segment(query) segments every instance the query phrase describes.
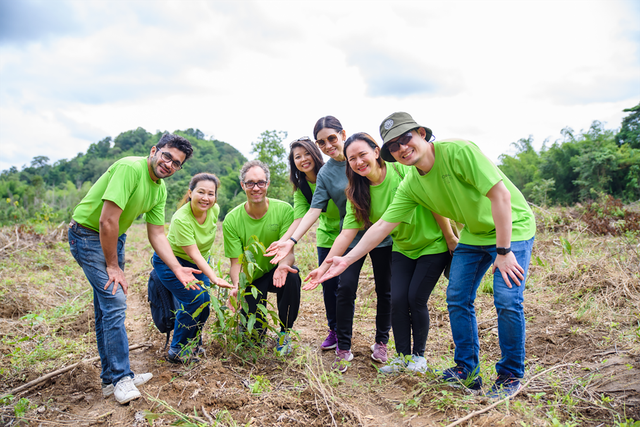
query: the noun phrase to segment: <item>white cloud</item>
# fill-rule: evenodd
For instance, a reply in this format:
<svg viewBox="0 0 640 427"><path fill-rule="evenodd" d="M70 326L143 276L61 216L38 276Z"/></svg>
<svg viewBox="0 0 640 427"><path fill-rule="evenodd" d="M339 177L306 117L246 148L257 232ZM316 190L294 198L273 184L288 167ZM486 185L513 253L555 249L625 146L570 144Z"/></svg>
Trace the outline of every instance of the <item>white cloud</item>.
<svg viewBox="0 0 640 427"><path fill-rule="evenodd" d="M99 1L42 3L30 1L12 17L37 16L42 30L0 31L0 143L4 155L0 169L28 164L33 156L46 155L53 160L72 157L96 141L140 126L149 131L195 128L235 146L249 158L250 145L263 130L288 130L290 139L310 134L317 118L331 113L340 119L348 132L365 131L378 138L378 123L392 111L408 111L440 137L458 136L473 140L493 159L509 150L509 143L532 134L538 147L546 137L557 139L561 128L587 129L592 120L607 121L609 127L619 126L623 110L640 101L639 9L626 1L548 2L511 1L443 2L355 2L245 2L173 1L105 2ZM51 4L68 12L64 18L53 12ZM0 0L3 12L8 0Z"/></svg>

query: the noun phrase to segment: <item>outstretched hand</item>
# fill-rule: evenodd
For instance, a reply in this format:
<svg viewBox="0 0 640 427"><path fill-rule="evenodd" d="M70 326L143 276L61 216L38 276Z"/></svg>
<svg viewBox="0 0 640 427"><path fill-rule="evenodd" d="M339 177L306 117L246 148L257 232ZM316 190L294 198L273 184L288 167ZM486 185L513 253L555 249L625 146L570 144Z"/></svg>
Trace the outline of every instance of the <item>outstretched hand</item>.
<svg viewBox="0 0 640 427"><path fill-rule="evenodd" d="M506 255L497 255L492 268L492 273L495 274L496 269L499 269L504 281L508 288L512 288L510 277L517 286L521 286L521 284L524 280L524 269L519 265L513 252L510 252Z"/></svg>
<svg viewBox="0 0 640 427"><path fill-rule="evenodd" d="M303 291L312 290L316 288L320 283L322 283L320 279L323 275L325 271L322 267L318 267L312 271L305 277L304 282L308 282L302 288Z"/></svg>
<svg viewBox="0 0 640 427"><path fill-rule="evenodd" d="M275 271L273 277L273 285L278 288L284 286L286 279L288 273L298 273L298 270L291 267L287 265L279 265Z"/></svg>
<svg viewBox="0 0 640 427"><path fill-rule="evenodd" d="M223 279L218 277L217 277L214 282L219 287L232 289L233 287L233 285L232 285Z"/></svg>
<svg viewBox="0 0 640 427"><path fill-rule="evenodd" d="M326 259L325 262L330 265L329 269L326 272L321 278L320 281L323 282L338 276L348 268L350 264L346 257L339 257L337 256Z"/></svg>
<svg viewBox="0 0 640 427"><path fill-rule="evenodd" d="M194 269L189 267L185 267L181 266L181 267L177 268L175 272L176 278L186 287L190 287L189 283L198 280L193 274L198 274L202 273L201 270Z"/></svg>
<svg viewBox="0 0 640 427"><path fill-rule="evenodd" d="M269 256L274 256L274 258L270 260L270 264L278 264L281 260L287 256L294 246L294 242L291 240L287 240L283 242L278 241L271 244L267 250L264 255L268 257Z"/></svg>

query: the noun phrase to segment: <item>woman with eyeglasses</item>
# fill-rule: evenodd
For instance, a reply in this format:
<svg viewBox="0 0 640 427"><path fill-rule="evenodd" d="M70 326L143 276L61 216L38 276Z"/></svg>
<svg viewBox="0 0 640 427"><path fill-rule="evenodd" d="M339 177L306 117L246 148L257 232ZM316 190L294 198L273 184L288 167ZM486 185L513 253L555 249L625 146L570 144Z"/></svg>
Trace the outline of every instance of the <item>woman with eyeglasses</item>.
<svg viewBox="0 0 640 427"><path fill-rule="evenodd" d="M379 370L383 373L393 373L406 369L420 373L426 372L427 366L424 354L429 328L429 314L427 303L432 291L450 259L448 246L440 227L448 234L454 235L447 219L435 215L420 205L408 219L392 231L393 243L391 257L391 319L398 356ZM342 230L327 257L327 261L343 254L359 230L367 229L380 218L390 204L398 187L409 169L407 166L387 163L380 157L380 148L370 135L357 132L346 140L344 150L349 166L347 173L349 184L346 190L348 201ZM310 285L315 287L329 268L330 262L325 261L322 265L308 275ZM364 261L364 257L354 261L339 277L343 279L350 271L356 278ZM345 305L341 310L353 312L352 306ZM348 361L353 357L348 354L341 359ZM357 281L352 290L354 296L357 289Z"/></svg>
<svg viewBox="0 0 640 427"><path fill-rule="evenodd" d="M288 253L319 217L323 209L328 209L329 201L333 201L339 210L341 219L345 217L347 201L345 190L348 184L347 173L347 164L343 150L346 133L338 119L332 116L327 116L318 120L314 128L314 137L320 150L330 158L317 174L316 187L310 208L294 231L269 247L266 256L275 255L271 263L276 263ZM336 329L332 329L322 345L323 349L335 349L340 362L346 357L354 358L351 352L351 342L355 295L361 264L358 268L340 276L335 295L328 289L324 289L325 305L328 317L335 313ZM372 347L372 358L381 363L387 362L386 350L391 324L390 292L389 287L392 238L388 237L369 253L373 266L377 297L376 332L375 341ZM364 232L356 230L349 247L355 246ZM342 373L348 368L347 363L337 363L338 368ZM320 282L311 286L307 284L301 289L306 290L314 289Z"/></svg>
<svg viewBox="0 0 640 427"><path fill-rule="evenodd" d="M321 152L314 142L307 137L302 137L290 143L289 164L290 178L294 191L294 221L281 240L288 242L300 223L311 207L312 197L317 187L317 176L324 164ZM323 262L340 231L340 212L333 201L329 200L326 208L319 214L319 222L316 232L316 243L319 263ZM323 282L323 295L328 326L329 328L328 335L321 345L322 350L335 349L337 342L335 331L336 327L336 289L338 285L338 277Z"/></svg>
<svg viewBox="0 0 640 427"><path fill-rule="evenodd" d="M172 293L180 308L176 313L175 327L172 341L168 354L168 360L173 363L187 363L198 360L192 349L198 354L204 352L200 346L202 339L200 333L209 315L209 306L210 298L208 290L210 283L226 288L233 288L230 284L217 276L208 263L217 228L217 221L220 209L216 202L220 181L214 174L200 173L192 177L187 191L182 201L182 205L172 217L167 238L174 254L182 266L200 270L201 274L193 274L201 282L192 282L186 287L177 279L175 275L155 252L152 261L158 277L164 286ZM200 341L194 345L195 339ZM198 314L194 315L199 310Z"/></svg>

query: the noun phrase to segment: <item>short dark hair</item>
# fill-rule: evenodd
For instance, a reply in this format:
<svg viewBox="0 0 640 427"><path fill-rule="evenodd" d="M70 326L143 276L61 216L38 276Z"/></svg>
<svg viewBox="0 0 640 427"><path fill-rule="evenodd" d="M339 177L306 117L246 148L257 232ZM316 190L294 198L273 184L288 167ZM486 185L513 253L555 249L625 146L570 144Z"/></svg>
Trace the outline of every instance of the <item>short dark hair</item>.
<svg viewBox="0 0 640 427"><path fill-rule="evenodd" d="M313 134L315 139L317 140L317 136L320 131L325 128L329 128L334 130L339 133L343 130L343 128L339 120L333 116L329 115L321 118L317 121L314 127Z"/></svg>
<svg viewBox="0 0 640 427"><path fill-rule="evenodd" d="M185 154L185 159L183 163L187 161L191 157L193 153L193 148L190 142L186 138L176 135L166 132L168 133L164 133L156 145L156 149L160 149L166 146L170 148L175 148L181 151Z"/></svg>

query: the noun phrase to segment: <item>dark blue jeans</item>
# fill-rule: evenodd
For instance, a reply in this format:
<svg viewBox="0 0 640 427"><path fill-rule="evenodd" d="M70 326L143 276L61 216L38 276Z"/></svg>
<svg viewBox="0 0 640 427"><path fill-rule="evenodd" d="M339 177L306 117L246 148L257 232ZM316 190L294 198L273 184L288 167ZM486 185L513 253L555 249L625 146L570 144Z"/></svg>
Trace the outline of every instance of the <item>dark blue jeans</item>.
<svg viewBox="0 0 640 427"><path fill-rule="evenodd" d="M156 253L154 253L152 262L158 276L164 286L173 294L174 298L177 302L176 320L170 350L172 354L184 355L182 349L195 339L201 338L200 334L203 327L210 314L210 296L208 291L210 282L207 276L202 273L193 275L199 280L203 281L205 286L200 286L201 290L194 290L188 289L179 281L171 270ZM182 266L198 269L196 265L179 257L175 257ZM197 309L202 307L201 312L197 316L193 316Z"/></svg>
<svg viewBox="0 0 640 427"><path fill-rule="evenodd" d="M129 358L128 339L125 327L126 296L119 285L115 295L112 295L113 284L107 290L103 289L109 278L106 269L106 262L100 241L99 233L75 224L68 228L68 237L71 253L79 265L83 270L93 289L95 320L95 326L97 345L102 367L101 378L103 384L115 384L126 376L134 377L130 367ZM119 266L124 271L124 250L126 235L122 234L118 239L117 249Z"/></svg>
<svg viewBox="0 0 640 427"><path fill-rule="evenodd" d="M336 316L336 301L337 289L339 282L339 277L335 277L322 283L323 289L323 296L328 326L330 329L335 331L337 323ZM330 248L317 247L319 266L323 263L330 251Z"/></svg>
<svg viewBox="0 0 640 427"><path fill-rule="evenodd" d="M453 255L447 295L448 309L453 338L456 347L454 358L456 365L462 366L469 372L479 372L479 341L474 303L479 285L484 275L496 258L496 245L484 246L477 246L458 244ZM511 242L511 248L520 266L525 270L524 279L519 287L513 284L511 288L507 287L499 270L495 272L493 279L494 302L498 317L498 336L502 357L496 365L497 374L511 374L519 378L524 377L525 345L525 320L523 306L525 283L528 271L534 239L525 241Z"/></svg>

